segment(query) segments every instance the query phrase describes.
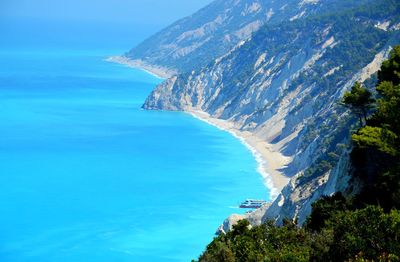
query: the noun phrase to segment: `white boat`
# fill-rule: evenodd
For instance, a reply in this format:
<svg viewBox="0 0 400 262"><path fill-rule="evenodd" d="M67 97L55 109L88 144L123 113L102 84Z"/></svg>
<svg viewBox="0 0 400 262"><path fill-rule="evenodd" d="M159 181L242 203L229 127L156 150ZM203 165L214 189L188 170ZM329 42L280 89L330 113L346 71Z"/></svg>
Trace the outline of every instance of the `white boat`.
<svg viewBox="0 0 400 262"><path fill-rule="evenodd" d="M268 201L260 200L248 199L242 203L239 207L242 208L259 208L266 204L267 202Z"/></svg>

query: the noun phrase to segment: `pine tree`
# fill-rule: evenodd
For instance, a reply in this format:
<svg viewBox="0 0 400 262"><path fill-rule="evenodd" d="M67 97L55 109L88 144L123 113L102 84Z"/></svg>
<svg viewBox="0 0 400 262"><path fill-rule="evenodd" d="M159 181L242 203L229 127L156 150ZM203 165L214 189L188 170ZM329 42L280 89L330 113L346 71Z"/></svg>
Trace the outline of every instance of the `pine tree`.
<svg viewBox="0 0 400 262"><path fill-rule="evenodd" d="M344 105L348 107L355 113L359 116L360 126L363 126L367 121L367 119L368 113L374 102L374 100L372 97L372 93L361 85L359 82L356 82L352 88L351 91L349 91L345 93L342 101ZM364 122L363 124L363 120L364 118Z"/></svg>

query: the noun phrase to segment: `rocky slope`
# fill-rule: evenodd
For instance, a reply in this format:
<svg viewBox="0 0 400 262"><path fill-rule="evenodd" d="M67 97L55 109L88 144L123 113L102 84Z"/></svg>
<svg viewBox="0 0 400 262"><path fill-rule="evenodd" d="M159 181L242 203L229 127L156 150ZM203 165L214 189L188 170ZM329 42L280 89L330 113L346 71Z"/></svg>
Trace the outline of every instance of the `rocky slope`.
<svg viewBox="0 0 400 262"><path fill-rule="evenodd" d="M173 24L142 43L127 53L126 57L139 63L151 66L163 67L166 71L178 73L190 71L194 68L203 67L215 58L224 54L243 40L248 38L265 24L274 24L286 21L292 21L318 13L322 13L340 8L359 5L370 0L349 1L339 0L289 0L285 1L263 0L217 0L196 13Z"/></svg>
<svg viewBox="0 0 400 262"><path fill-rule="evenodd" d="M274 144L274 149L292 158L291 164L282 168L281 173L294 178L266 212L263 219L297 218L303 223L311 208L311 203L322 195L348 189L347 150L342 145L348 140L349 126L354 120L338 102L345 90L349 89L356 80L365 81L376 71L392 46L400 42L400 34L399 3L395 1L380 0L350 9L342 8L323 15L309 15L264 26L250 38L241 42L228 52L201 68L197 67L190 71L173 77L158 86L148 98L143 106L147 109L182 110L199 110L204 111L217 118L225 119L234 123L237 129L250 131L269 143ZM308 5L318 1L301 1Z"/></svg>

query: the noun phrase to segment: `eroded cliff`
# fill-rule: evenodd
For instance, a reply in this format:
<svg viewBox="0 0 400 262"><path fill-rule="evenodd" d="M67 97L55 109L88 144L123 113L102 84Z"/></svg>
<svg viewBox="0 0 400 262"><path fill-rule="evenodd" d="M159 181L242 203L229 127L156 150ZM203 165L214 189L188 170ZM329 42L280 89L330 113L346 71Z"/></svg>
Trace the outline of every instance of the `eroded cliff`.
<svg viewBox="0 0 400 262"><path fill-rule="evenodd" d="M348 186L346 148L342 146L348 142L349 127L354 121L346 109L338 104L343 92L349 89L355 81L364 81L376 72L382 62L387 56L391 46L399 42L399 4L391 1L378 1L353 9L347 9L328 14L308 17L265 26L248 39L239 43L228 52L214 60L205 67L172 77L156 88L145 102L144 108L149 109L178 110L200 110L208 113L213 117L227 120L233 123L238 130L249 131L272 145L278 151L292 159L289 165L282 167L281 173L293 178L289 184L266 212L265 218L280 219L285 217L296 218L302 223L311 210L311 203L321 196L343 190ZM383 6L391 6L383 10Z"/></svg>

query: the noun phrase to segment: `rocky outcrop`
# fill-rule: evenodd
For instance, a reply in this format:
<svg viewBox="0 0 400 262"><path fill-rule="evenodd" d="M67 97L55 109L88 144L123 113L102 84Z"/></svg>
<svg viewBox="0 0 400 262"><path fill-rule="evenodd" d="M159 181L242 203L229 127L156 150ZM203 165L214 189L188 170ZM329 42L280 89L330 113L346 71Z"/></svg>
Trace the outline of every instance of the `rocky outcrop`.
<svg viewBox="0 0 400 262"><path fill-rule="evenodd" d="M237 224L240 220L247 219L250 223L251 227L252 226L260 225L263 221L266 211L270 206L269 204L250 212L243 215L238 214L234 214L227 218L223 223L217 230L216 233L217 235L222 234L224 234L232 230L233 226Z"/></svg>
<svg viewBox="0 0 400 262"><path fill-rule="evenodd" d="M283 219L288 218L297 221L299 225L304 224L308 215L311 213L312 203L324 196L332 195L337 192L343 192L347 194L351 194L358 191L359 187L353 187L350 191L348 186L351 179L348 152L345 152L340 159L334 169L330 170L322 175L312 179L305 179L301 174L297 174L282 191L278 197L266 211L262 219L263 222L270 220L275 220L279 225Z"/></svg>

